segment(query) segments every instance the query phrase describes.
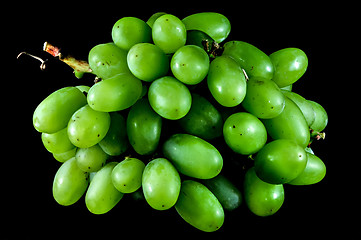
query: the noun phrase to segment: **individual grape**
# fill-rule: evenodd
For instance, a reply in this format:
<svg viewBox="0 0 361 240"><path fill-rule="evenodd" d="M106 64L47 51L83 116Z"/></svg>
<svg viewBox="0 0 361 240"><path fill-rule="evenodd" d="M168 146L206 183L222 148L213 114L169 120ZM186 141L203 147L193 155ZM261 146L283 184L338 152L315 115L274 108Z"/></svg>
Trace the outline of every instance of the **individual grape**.
<svg viewBox="0 0 361 240"><path fill-rule="evenodd" d="M241 68L238 63L231 58L227 56L221 56L214 59L210 65L209 73L207 77L207 81L208 87L210 91L213 96L222 106L229 107L233 107L238 105L242 102L246 95L246 91L247 87L246 80L243 72Z"/></svg>
<svg viewBox="0 0 361 240"><path fill-rule="evenodd" d="M85 106L76 111L71 118L68 125L68 135L71 142L76 146L82 148L87 148L93 146L101 141L105 136L108 131L110 124L110 118L109 113L94 111L89 105L85 105Z"/></svg>
<svg viewBox="0 0 361 240"><path fill-rule="evenodd" d="M112 209L122 198L124 194L118 191L113 185L111 175L114 168L117 164L117 162L108 162L100 171L96 172L90 183L89 187L86 193L85 200L86 205L89 211L94 214L102 214L106 213Z"/></svg>
<svg viewBox="0 0 361 240"><path fill-rule="evenodd" d="M67 128L65 128L55 133L50 134L46 133L42 133L41 137L44 145L47 150L52 153L62 153L70 150L75 148L75 147L70 141L67 134Z"/></svg>
<svg viewBox="0 0 361 240"><path fill-rule="evenodd" d="M86 104L86 98L84 94L78 89L74 87L65 87L56 91L51 94L40 103L35 110L33 116L33 124L36 130L40 132L50 133L55 133L63 129L67 126L69 120L73 114L73 113Z"/></svg>
<svg viewBox="0 0 361 240"><path fill-rule="evenodd" d="M177 120L180 125L184 131L188 133L202 138L208 140L213 139L222 135L222 130L223 122L222 117L219 111L205 98L200 95L196 94L192 94L192 103L190 111L188 112L186 116L178 120Z"/></svg>
<svg viewBox="0 0 361 240"><path fill-rule="evenodd" d="M142 84L140 80L135 77L131 74L119 74L104 80L95 84L91 87L87 96L87 100L90 107L96 111L107 112L111 112L123 110L133 105L139 98L142 92Z"/></svg>
<svg viewBox="0 0 361 240"><path fill-rule="evenodd" d="M244 181L244 198L246 203L248 207L251 212L258 216L269 216L274 214L280 209L283 204L284 200L284 189L282 184L273 184L267 183L261 180L256 174L254 167L251 167L246 173Z"/></svg>
<svg viewBox="0 0 361 240"><path fill-rule="evenodd" d="M326 167L322 160L318 157L313 154L306 152L308 161L304 170L300 175L293 180L289 182L288 183L288 184L295 185L309 185L314 184L319 182L325 177L326 173Z"/></svg>
<svg viewBox="0 0 361 240"><path fill-rule="evenodd" d="M61 165L56 174L54 179L53 186L53 195L55 200L61 205L67 206L73 204L79 200L85 192L88 186L88 173L83 171L77 167L76 158L71 158Z"/></svg>
<svg viewBox="0 0 361 240"><path fill-rule="evenodd" d="M274 68L274 75L272 79L281 88L292 84L298 80L306 71L308 64L308 60L306 55L301 49L295 48L286 48L275 52L270 55L269 56L273 64Z"/></svg>
<svg viewBox="0 0 361 240"><path fill-rule="evenodd" d="M264 119L270 119L275 117L279 115L283 112L285 105L285 98L278 86L272 81L261 78L250 78L247 84L247 93L242 103L242 105L246 110L254 115L259 118Z"/></svg>
<svg viewBox="0 0 361 240"><path fill-rule="evenodd" d="M108 155L104 152L98 144L88 148L79 148L76 153L75 157L76 157L78 167L83 171L86 172L96 172L102 168L105 164L107 159L108 159Z"/></svg>
<svg viewBox="0 0 361 240"><path fill-rule="evenodd" d="M181 190L175 208L179 215L188 223L194 227L202 231L207 232L212 232L217 230L223 225L224 219L224 212L221 204L210 190L202 184L192 180L187 180L182 182Z"/></svg>
<svg viewBox="0 0 361 240"><path fill-rule="evenodd" d="M163 152L164 156L172 162L179 172L185 175L196 178L205 179L213 178L219 174L223 166L223 159L221 155L215 147L209 143L202 139L188 134L174 134L164 143L163 148Z"/></svg>
<svg viewBox="0 0 361 240"><path fill-rule="evenodd" d="M77 88L84 94L87 94L90 88L89 86L83 85L74 86Z"/></svg>
<svg viewBox="0 0 361 240"><path fill-rule="evenodd" d="M127 51L119 48L113 43L106 43L104 44L100 44L95 46L91 49L89 53L88 58L89 65L95 75L96 74L99 78L106 79L112 77L119 74L126 73L130 73L127 63Z"/></svg>
<svg viewBox="0 0 361 240"><path fill-rule="evenodd" d="M287 139L291 140L295 142L304 148L309 144L310 138L310 132L306 120L298 106L294 102L287 98L285 98L285 106L283 112L276 117L269 119L264 119L262 120L267 130L267 133L274 139Z"/></svg>
<svg viewBox="0 0 361 240"><path fill-rule="evenodd" d="M219 174L215 178L204 180L202 181L205 186L216 196L218 200L221 204L224 209L228 211L232 211L236 209L241 205L242 201L242 195L241 193L235 185L227 178L223 175Z"/></svg>
<svg viewBox="0 0 361 240"><path fill-rule="evenodd" d="M249 113L244 112L241 112L230 115L225 122L223 128L223 133L225 141L230 148L235 152L240 154L247 155L253 154L259 151L265 144L267 140L267 133L266 129L263 124L258 118L253 115Z"/></svg>
<svg viewBox="0 0 361 240"><path fill-rule="evenodd" d="M275 184L281 184L286 183L291 181L300 175L304 170L306 166L307 162L307 156L305 150L300 146L293 141L286 139L278 139L280 140L275 140L267 144L257 153L254 166L258 177L262 180L268 183Z"/></svg>
<svg viewBox="0 0 361 240"><path fill-rule="evenodd" d="M201 12L203 13L198 13L188 16L182 20L185 25L187 30L198 30L203 32L207 34L218 43L220 43L227 38L229 34L231 29L231 25L228 19L223 15L218 13L212 12Z"/></svg>
<svg viewBox="0 0 361 240"><path fill-rule="evenodd" d="M147 43L152 41L152 31L150 26L142 20L138 18L132 17L123 17L117 21L114 25L112 29L112 37L113 41L118 47L127 51L134 45L138 43Z"/></svg>
<svg viewBox="0 0 361 240"><path fill-rule="evenodd" d="M181 180L179 175L177 171L171 163L167 159L163 158L158 158L149 162L144 169L142 180L142 186L144 195L146 200L151 207L157 210L165 210L171 208L177 201L179 195L181 184Z"/></svg>
<svg viewBox="0 0 361 240"><path fill-rule="evenodd" d="M159 47L167 54L176 52L179 48L185 45L186 41L186 29L183 23L180 19L173 15L169 14L165 14L156 19L153 25L152 30L152 37L155 45Z"/></svg>
<svg viewBox="0 0 361 240"><path fill-rule="evenodd" d="M313 130L317 132L321 132L327 126L328 122L328 117L327 113L323 107L318 103L310 100L307 101L311 104L315 114L315 120L310 127Z"/></svg>
<svg viewBox="0 0 361 240"><path fill-rule="evenodd" d="M206 52L201 48L197 46L193 45L187 45L178 49L174 54L171 60L171 70L174 76L180 81L186 84L192 85L200 83L206 76L208 72L210 63L209 62L209 58Z"/></svg>
<svg viewBox="0 0 361 240"><path fill-rule="evenodd" d="M147 43L140 43L133 46L129 51L127 56L127 60L128 66L133 75L140 79L144 81L150 82L156 79L164 76L168 73L169 67L169 62L168 58L164 52L157 46L153 44Z"/></svg>
<svg viewBox="0 0 361 240"><path fill-rule="evenodd" d="M146 155L154 153L158 146L160 138L162 126L162 119L151 107L148 100L145 98L140 100L133 106L129 112L126 124L127 124L127 128L126 126L129 141L133 148L137 153L142 155Z"/></svg>
<svg viewBox="0 0 361 240"><path fill-rule="evenodd" d="M105 153L111 156L117 156L123 153L128 149L129 145L127 135L126 126L126 122L123 116L118 113L113 112L115 113L110 113L111 122L107 133L103 140L99 142L99 145Z"/></svg>
<svg viewBox="0 0 361 240"><path fill-rule="evenodd" d="M159 17L164 15L168 13L162 12L158 12L156 13L155 13L148 19L146 23L152 28L154 23Z"/></svg>
<svg viewBox="0 0 361 240"><path fill-rule="evenodd" d="M176 79L170 76L166 76L156 80L150 85L148 93L148 97L150 104L155 112L166 119L175 120L179 119L185 116L189 111L191 107L192 98L190 92L187 87Z"/></svg>
<svg viewBox="0 0 361 240"><path fill-rule="evenodd" d="M119 191L123 193L131 193L137 191L141 187L142 181L142 176L145 165L143 162L136 158L126 158L115 166L112 172L111 179L112 177L112 182L115 188Z"/></svg>
<svg viewBox="0 0 361 240"><path fill-rule="evenodd" d="M269 57L263 52L254 46L248 43L240 41L230 41L225 44L224 47L223 55L228 55L235 59L246 72L249 78L258 77L264 78L269 80L272 79L274 72L274 68L272 63Z"/></svg>
<svg viewBox="0 0 361 240"><path fill-rule="evenodd" d="M63 163L64 162L74 157L75 157L75 156L77 149L75 146L74 148L68 151L61 153L53 153L53 157L58 161Z"/></svg>
<svg viewBox="0 0 361 240"><path fill-rule="evenodd" d="M282 93L291 100L299 107L307 122L308 126L311 126L312 124L315 120L315 113L311 103L304 98L298 94L293 92L282 90Z"/></svg>

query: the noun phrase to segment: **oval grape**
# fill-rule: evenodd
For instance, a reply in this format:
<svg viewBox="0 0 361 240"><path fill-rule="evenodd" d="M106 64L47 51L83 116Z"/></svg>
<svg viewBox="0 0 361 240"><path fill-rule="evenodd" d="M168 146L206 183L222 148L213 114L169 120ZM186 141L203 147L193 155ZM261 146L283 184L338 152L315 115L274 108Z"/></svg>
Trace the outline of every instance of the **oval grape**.
<svg viewBox="0 0 361 240"><path fill-rule="evenodd" d="M188 176L196 178L205 179L213 178L219 174L223 166L223 159L221 155L215 147L209 143L202 139L188 134L174 134L164 143L163 148L163 152L166 157L173 163L179 172Z"/></svg>

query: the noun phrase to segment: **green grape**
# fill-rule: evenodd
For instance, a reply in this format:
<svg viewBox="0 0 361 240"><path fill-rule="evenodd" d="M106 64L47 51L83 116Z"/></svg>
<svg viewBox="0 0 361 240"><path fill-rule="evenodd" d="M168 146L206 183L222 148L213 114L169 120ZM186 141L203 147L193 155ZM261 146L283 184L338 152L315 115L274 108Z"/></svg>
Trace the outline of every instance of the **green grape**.
<svg viewBox="0 0 361 240"><path fill-rule="evenodd" d="M272 79L280 87L284 87L294 83L305 73L308 65L308 60L306 55L301 49L295 48L287 48L279 50L273 53L269 56L273 64L274 68L274 75Z"/></svg>
<svg viewBox="0 0 361 240"><path fill-rule="evenodd" d="M204 180L202 181L205 186L215 195L221 204L224 209L228 211L232 211L236 209L241 205L242 201L242 195L241 193L235 185L228 179L223 175L219 174L215 178Z"/></svg>
<svg viewBox="0 0 361 240"><path fill-rule="evenodd" d="M106 160L108 159L108 155L104 152L98 144L95 145L88 148L79 148L76 153L75 157L76 157L78 167L83 171L88 172L96 172L102 168L105 164Z"/></svg>
<svg viewBox="0 0 361 240"><path fill-rule="evenodd" d="M167 54L175 52L186 43L186 29L183 23L180 19L173 15L169 14L165 14L156 19L153 25L152 30L152 37L155 45L159 47Z"/></svg>
<svg viewBox="0 0 361 240"><path fill-rule="evenodd" d="M168 13L162 12L158 12L156 13L155 13L148 19L146 23L152 28L154 23L159 17L164 15Z"/></svg>
<svg viewBox="0 0 361 240"><path fill-rule="evenodd" d="M123 153L128 149L129 145L127 135L126 126L126 122L123 116L118 113L112 112L114 113L110 113L110 116L111 120L109 129L106 135L103 139L103 140L99 142L99 145L105 153L111 156L117 156Z"/></svg>
<svg viewBox="0 0 361 240"><path fill-rule="evenodd" d="M77 149L75 146L74 148L68 151L61 153L53 153L53 157L58 161L63 163L64 162L74 157L75 157L75 156Z"/></svg>
<svg viewBox="0 0 361 240"><path fill-rule="evenodd" d="M213 96L222 106L229 107L233 107L238 105L242 102L246 95L246 90L247 86L245 77L243 72L240 66L231 58L227 56L221 56L214 59L210 65L209 74L208 72L207 81L208 87Z"/></svg>
<svg viewBox="0 0 361 240"><path fill-rule="evenodd" d="M307 160L307 156L305 150L300 146L293 141L286 139L278 139L280 140L275 140L267 144L260 150L256 156L255 160L255 170L259 178L264 181L268 183L275 184L281 184L289 182L299 176L304 170L306 166Z"/></svg>
<svg viewBox="0 0 361 240"><path fill-rule="evenodd" d="M208 53L210 52L215 41L208 35L205 33L201 31L195 30L191 30L187 31L187 38L186 45L195 45L200 47L206 51Z"/></svg>
<svg viewBox="0 0 361 240"><path fill-rule="evenodd" d="M111 112L123 110L133 105L139 98L142 92L142 84L140 80L130 74L119 74L95 84L91 87L87 96L87 100L90 107L96 111L107 112Z"/></svg>
<svg viewBox="0 0 361 240"><path fill-rule="evenodd" d="M146 155L154 153L157 148L160 139L162 124L162 118L158 114L154 112L146 98L140 100L133 106L129 112L126 124L127 124L127 130L129 141L133 148L137 153L142 155Z"/></svg>
<svg viewBox="0 0 361 240"><path fill-rule="evenodd" d="M129 69L127 63L127 51L119 48L113 43L106 43L104 44L100 44L95 46L90 50L88 58L89 65L92 70L94 74L103 79L106 79L122 73L129 73Z"/></svg>
<svg viewBox="0 0 361 240"><path fill-rule="evenodd" d="M129 68L133 75L140 79L144 81L150 82L167 74L169 69L169 60L166 54L157 46L153 44L147 43L140 43L133 46L129 51L127 57L127 61Z"/></svg>
<svg viewBox="0 0 361 240"><path fill-rule="evenodd" d="M235 59L246 72L249 78L258 77L264 78L269 80L272 79L274 72L274 68L272 63L269 57L263 52L254 46L248 43L240 41L229 41L224 46L224 50L223 55L228 55Z"/></svg>
<svg viewBox="0 0 361 240"><path fill-rule="evenodd" d="M223 160L221 155L215 147L209 143L202 139L188 134L174 134L164 143L163 148L163 154L172 162L179 172L185 175L196 178L205 179L213 178L219 174L223 166Z"/></svg>
<svg viewBox="0 0 361 240"><path fill-rule="evenodd" d="M288 183L288 184L295 185L309 185L314 184L319 182L325 177L326 173L326 167L322 160L318 157L313 154L306 152L308 161L304 170L300 175L293 180L289 182Z"/></svg>
<svg viewBox="0 0 361 240"><path fill-rule="evenodd" d="M82 148L87 148L92 146L100 142L105 136L109 128L110 124L110 117L109 113L99 112L92 109L89 105L85 105L85 106L76 111L71 118L68 125L68 135L71 142L76 146Z"/></svg>
<svg viewBox="0 0 361 240"><path fill-rule="evenodd" d="M75 148L75 147L70 141L67 134L67 128L65 128L55 133L50 134L46 133L42 133L41 137L44 145L47 150L52 153L62 153L70 150Z"/></svg>
<svg viewBox="0 0 361 240"><path fill-rule="evenodd" d="M254 167L251 167L246 173L244 183L244 198L247 205L250 211L256 215L261 216L269 216L275 214L281 207L284 201L284 189L282 184L270 184L263 181L256 175Z"/></svg>
<svg viewBox="0 0 361 240"><path fill-rule="evenodd" d="M114 25L112 29L112 37L113 41L118 47L127 51L134 45L138 43L152 42L152 31L149 25L142 20L138 18L132 17L123 17L117 21Z"/></svg>
<svg viewBox="0 0 361 240"><path fill-rule="evenodd" d="M79 200L85 192L88 186L88 173L83 171L78 168L75 158L71 158L61 165L56 174L54 179L53 186L53 195L55 200L60 204L66 206L73 204Z"/></svg>
<svg viewBox="0 0 361 240"><path fill-rule="evenodd" d="M258 118L253 115L249 113L241 112L230 115L225 122L223 128L223 133L225 141L230 148L235 152L240 154L247 155L253 154L259 151L265 144L267 140L267 133L266 129L263 124Z"/></svg>
<svg viewBox="0 0 361 240"><path fill-rule="evenodd" d="M142 181L142 176L145 165L143 162L136 158L126 158L126 159L117 164L114 168L111 176L114 187L119 191L123 193L131 193L136 191L141 187Z"/></svg>
<svg viewBox="0 0 361 240"><path fill-rule="evenodd" d="M167 159L163 158L157 158L148 163L144 169L142 180L142 186L144 195L146 200L151 207L157 210L165 210L171 208L177 201L179 195L181 184L181 180L179 175L177 171L171 163Z"/></svg>
<svg viewBox="0 0 361 240"><path fill-rule="evenodd" d="M122 198L124 194L118 191L114 186L112 182L112 172L114 168L117 164L117 162L108 162L102 169L95 173L91 181L88 189L86 193L85 200L86 205L89 211L94 214L102 214L106 213L112 209Z"/></svg>
<svg viewBox="0 0 361 240"><path fill-rule="evenodd" d="M271 119L263 119L263 122L267 130L267 133L274 139L289 139L295 142L304 148L309 144L310 138L310 132L306 120L298 106L294 102L287 98L285 98L285 105L284 109L281 114Z"/></svg>
<svg viewBox="0 0 361 240"><path fill-rule="evenodd" d="M219 43L226 39L229 34L231 29L231 25L228 19L223 15L218 13L212 12L201 12L203 13L198 13L188 16L182 20L185 25L187 30L197 30L202 31L210 36L214 40Z"/></svg>
<svg viewBox="0 0 361 240"><path fill-rule="evenodd" d="M73 114L73 113L86 104L86 98L84 94L78 89L74 87L66 87L56 91L51 94L40 103L35 110L33 116L33 124L36 130L40 132L50 133L55 133L63 129L67 126L69 120Z"/></svg>
<svg viewBox="0 0 361 240"><path fill-rule="evenodd" d="M261 78L250 78L247 84L247 93L242 104L245 109L257 117L263 119L268 119L273 118L281 114L284 109L285 105L285 98L278 86L272 81Z"/></svg>
<svg viewBox="0 0 361 240"><path fill-rule="evenodd" d="M313 125L312 124L315 120L315 113L311 103L304 98L298 94L293 92L282 90L282 93L291 100L299 107L307 122L307 125L309 126Z"/></svg>
<svg viewBox="0 0 361 240"><path fill-rule="evenodd" d="M201 48L197 46L193 45L187 45L178 49L174 54L171 60L171 70L174 76L180 81L186 84L192 85L200 83L206 76L208 72L210 63L209 62L209 58L206 52Z"/></svg>
<svg viewBox="0 0 361 240"><path fill-rule="evenodd" d="M184 131L188 133L202 138L207 140L216 138L222 135L222 130L223 122L222 117L220 113L208 100L201 96L197 94L192 94L192 103L190 111L188 112L186 116L178 120L177 120L180 125Z"/></svg>
<svg viewBox="0 0 361 240"><path fill-rule="evenodd" d="M224 211L221 204L210 190L202 184L192 180L187 180L182 183L181 189L177 203L176 202L175 208L179 215L188 223L194 227L202 231L207 232L212 232L217 230L223 225L224 219Z"/></svg>
<svg viewBox="0 0 361 240"><path fill-rule="evenodd" d="M281 88L279 89L283 90L290 91L291 93L293 85L292 84Z"/></svg>
<svg viewBox="0 0 361 240"><path fill-rule="evenodd" d="M166 76L156 80L150 85L148 92L148 96L150 104L155 112L166 119L175 120L179 119L185 116L189 111L191 107L192 98L190 92L187 87L176 79L170 76Z"/></svg>
<svg viewBox="0 0 361 240"><path fill-rule="evenodd" d="M309 102L311 104L315 114L315 120L310 127L313 130L317 132L321 132L327 126L328 122L328 117L327 113L323 107L319 104L316 102L308 100L308 104Z"/></svg>

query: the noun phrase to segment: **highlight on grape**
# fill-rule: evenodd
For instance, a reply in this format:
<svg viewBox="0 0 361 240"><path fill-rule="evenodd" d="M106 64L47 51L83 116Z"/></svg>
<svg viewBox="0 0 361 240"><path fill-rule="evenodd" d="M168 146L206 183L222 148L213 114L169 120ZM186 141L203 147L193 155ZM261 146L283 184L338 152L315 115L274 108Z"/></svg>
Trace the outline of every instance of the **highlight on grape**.
<svg viewBox="0 0 361 240"><path fill-rule="evenodd" d="M326 165L311 149L313 140L326 137L324 131L328 121L327 113L321 105L305 98L291 90L306 71L308 64L306 53L297 48L285 48L268 55L254 45L238 40L226 40L231 30L231 24L225 15L212 12L196 13L181 19L171 14L159 12L152 15L147 21L134 17L123 17L114 24L111 34L113 41L94 46L89 52L88 61L78 60L70 56L63 56L58 47L45 43L44 50L72 67L77 78L93 74L97 81L89 86L66 86L52 93L39 104L33 115L33 126L40 134L45 148L62 164L54 177L53 194L55 201L64 206L74 204L85 195L85 204L90 213L105 214L120 202L125 194L138 194L151 208L161 211L174 208L185 221L201 231L212 232L222 227L226 213L237 209L243 202L254 215L269 216L280 210L285 198L284 184L295 185L309 185L317 183L325 177ZM26 53L42 62L41 69L45 68L45 61Z"/></svg>

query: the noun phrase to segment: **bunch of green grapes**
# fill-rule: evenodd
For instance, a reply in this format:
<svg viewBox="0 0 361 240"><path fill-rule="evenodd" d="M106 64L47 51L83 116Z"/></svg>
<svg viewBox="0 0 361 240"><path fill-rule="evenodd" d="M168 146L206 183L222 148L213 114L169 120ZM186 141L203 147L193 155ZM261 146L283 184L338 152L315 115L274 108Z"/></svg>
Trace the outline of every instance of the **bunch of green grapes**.
<svg viewBox="0 0 361 240"><path fill-rule="evenodd" d="M100 81L91 86L64 87L51 94L38 105L33 116L33 126L39 131L45 148L62 164L56 174L53 183L53 196L59 204L66 206L76 203L85 193L85 203L90 212L97 214L107 213L127 194L140 193L149 206L157 210L166 210L174 207L181 217L192 226L206 232L216 231L223 225L225 211L232 211L245 202L251 212L259 216L267 216L277 213L284 201L284 184L297 185L310 185L321 181L326 173L325 163L313 153L310 147L311 141L322 136L328 120L326 111L320 104L306 99L292 91L292 85L305 73L308 63L307 55L299 48L286 48L267 55L255 46L242 41L231 41L224 43L231 30L230 23L226 17L218 13L207 12L194 14L182 19L170 14L158 13L151 16L147 22L135 17L124 17L115 23L112 30L112 42L97 45L90 50L88 60L90 68ZM239 188L222 168L247 155L249 162L243 176L243 187Z"/></svg>

